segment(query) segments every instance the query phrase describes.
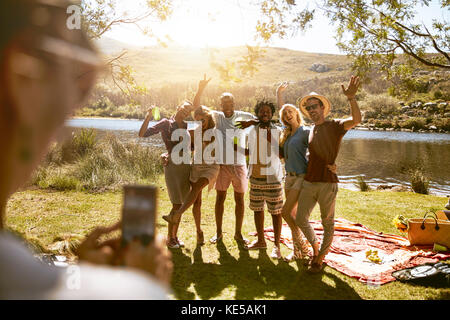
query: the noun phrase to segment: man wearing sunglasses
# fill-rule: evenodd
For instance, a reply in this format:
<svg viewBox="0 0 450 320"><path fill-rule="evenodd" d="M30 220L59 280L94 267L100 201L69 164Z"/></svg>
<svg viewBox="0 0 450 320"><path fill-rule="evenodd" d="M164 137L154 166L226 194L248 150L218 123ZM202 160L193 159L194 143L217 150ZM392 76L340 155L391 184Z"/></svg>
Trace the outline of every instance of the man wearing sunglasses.
<svg viewBox="0 0 450 320"><path fill-rule="evenodd" d="M331 246L334 233L334 222L335 202L338 189L337 185L338 181L338 176L326 167L335 163L343 136L351 129L361 122L361 113L355 97L360 83L358 77L352 76L347 88L342 85L343 94L347 97L351 110L351 117L346 119L325 120L330 111L331 105L327 98L314 92L300 99L298 105L303 115L314 122L309 138L309 161L302 189L299 196L296 222L313 248L313 256L309 267L309 271L316 273L323 269L323 261ZM314 231L309 222L310 215L316 204L319 203L324 234L320 248L318 240Z"/></svg>

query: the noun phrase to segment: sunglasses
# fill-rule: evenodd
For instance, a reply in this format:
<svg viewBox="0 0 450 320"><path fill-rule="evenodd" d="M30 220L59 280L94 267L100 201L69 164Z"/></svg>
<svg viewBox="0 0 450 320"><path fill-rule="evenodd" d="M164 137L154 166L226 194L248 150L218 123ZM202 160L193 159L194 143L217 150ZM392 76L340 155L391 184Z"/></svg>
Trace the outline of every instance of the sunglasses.
<svg viewBox="0 0 450 320"><path fill-rule="evenodd" d="M308 112L317 108L321 105L319 104L312 104L314 105L306 106L305 108Z"/></svg>

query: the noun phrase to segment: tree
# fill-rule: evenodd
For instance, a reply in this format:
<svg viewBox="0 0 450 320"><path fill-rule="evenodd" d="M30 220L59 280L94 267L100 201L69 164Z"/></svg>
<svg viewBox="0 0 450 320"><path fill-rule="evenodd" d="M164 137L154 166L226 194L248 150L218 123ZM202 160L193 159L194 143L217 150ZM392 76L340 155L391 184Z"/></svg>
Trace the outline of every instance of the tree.
<svg viewBox="0 0 450 320"><path fill-rule="evenodd" d="M118 0L81 0L80 4L82 17L82 26L91 40L98 40L115 26L123 24L132 24L138 27L142 33L151 37L155 37L148 25L152 22L160 22L165 20L173 13L172 4L173 0L145 0L140 7L140 12L132 14L118 9ZM117 56L107 61L107 66L113 82L121 91L125 95L132 98L146 92L146 88L137 84L131 67L125 64L123 60L128 51L123 51ZM164 44L161 39L157 39L160 43Z"/></svg>
<svg viewBox="0 0 450 320"><path fill-rule="evenodd" d="M410 74L413 64L446 70L450 70L450 27L445 19L436 17L430 25L417 22L420 13L414 9L430 5L431 0L317 0L315 7L310 9L311 2L304 8L300 8L295 0L262 0L258 2L262 18L258 21L256 29L258 37L268 42L274 37L284 38L293 36L299 31L305 31L310 27L314 17L320 14L326 15L335 26L337 43L338 47L346 53L354 58L354 68L361 75L365 74L376 66L387 72L389 77L395 75ZM450 10L450 0L439 0L440 7L444 10ZM399 53L404 57L399 61Z"/></svg>
<svg viewBox="0 0 450 320"><path fill-rule="evenodd" d="M256 72L258 72L260 66L259 59L264 56L265 50L260 48L259 46L254 46L246 45L247 50L247 54L243 55L240 59L235 61L227 59L222 65L216 61L215 54L218 50L216 49L210 49L209 54L210 66L218 72L222 85L228 85L233 82L236 83L242 82L244 77L253 77Z"/></svg>

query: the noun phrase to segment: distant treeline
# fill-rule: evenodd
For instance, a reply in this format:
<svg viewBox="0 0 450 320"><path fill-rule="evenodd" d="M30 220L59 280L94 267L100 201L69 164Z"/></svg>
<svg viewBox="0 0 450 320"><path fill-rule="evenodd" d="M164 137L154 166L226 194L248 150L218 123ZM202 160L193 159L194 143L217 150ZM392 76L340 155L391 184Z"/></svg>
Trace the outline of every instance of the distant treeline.
<svg viewBox="0 0 450 320"><path fill-rule="evenodd" d="M450 131L450 105L446 101L450 100L449 94L435 89L411 95L410 101L403 100L388 94L390 86L388 82L379 78L363 85L357 96L358 101L364 114L364 124L382 128L425 130ZM151 88L145 93L127 95L120 91L104 84L99 85L94 89L86 106L78 111L76 116L97 117L112 117L134 119L143 119L149 106L154 105L160 107L162 117L170 117L184 100L193 100L197 89L197 82L165 84L157 88ZM346 98L342 93L341 84L346 84L348 79L343 76L324 78L318 78L291 83L285 93L285 102L295 104L297 99L313 91L328 97L332 105L331 117L338 118L349 116L350 112ZM214 109L218 109L220 105L219 97L224 92L230 92L234 95L237 108L251 113L257 101L265 99L276 103L276 89L279 83L263 86L256 86L244 83L224 87L217 85L209 85L202 96L201 103ZM434 102L433 107L428 110L424 106L429 102ZM405 106L410 107L405 111Z"/></svg>

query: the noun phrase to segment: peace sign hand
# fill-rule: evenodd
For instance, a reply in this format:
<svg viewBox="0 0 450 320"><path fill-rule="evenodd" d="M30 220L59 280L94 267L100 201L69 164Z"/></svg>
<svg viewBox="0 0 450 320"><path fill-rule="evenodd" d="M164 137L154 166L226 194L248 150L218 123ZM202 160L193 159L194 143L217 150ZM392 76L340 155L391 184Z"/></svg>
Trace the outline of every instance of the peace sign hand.
<svg viewBox="0 0 450 320"><path fill-rule="evenodd" d="M352 76L349 82L347 89L345 89L344 85L341 85L344 95L346 95L348 99L353 99L355 96L360 84L359 77Z"/></svg>
<svg viewBox="0 0 450 320"><path fill-rule="evenodd" d="M206 74L204 74L204 79L199 81L199 90L204 90L208 84L211 79L210 77L207 81L206 76Z"/></svg>
<svg viewBox="0 0 450 320"><path fill-rule="evenodd" d="M281 94L288 86L289 85L287 81L282 82L278 87L276 92L278 96L280 94Z"/></svg>

